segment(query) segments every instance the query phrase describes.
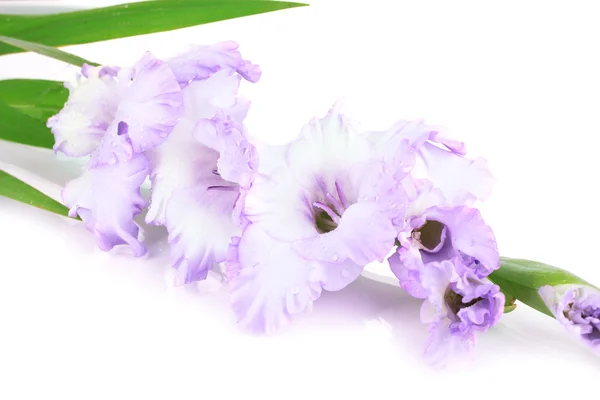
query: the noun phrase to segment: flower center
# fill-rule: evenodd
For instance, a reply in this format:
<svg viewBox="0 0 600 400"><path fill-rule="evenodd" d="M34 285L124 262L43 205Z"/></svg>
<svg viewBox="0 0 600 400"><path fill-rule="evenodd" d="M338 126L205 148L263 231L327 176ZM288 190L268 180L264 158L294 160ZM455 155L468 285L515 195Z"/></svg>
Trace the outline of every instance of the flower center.
<svg viewBox="0 0 600 400"><path fill-rule="evenodd" d="M446 237L446 226L438 221L432 220L427 220L423 226L413 231L412 237L422 245L422 249L429 252L437 252L443 247Z"/></svg>
<svg viewBox="0 0 600 400"><path fill-rule="evenodd" d="M468 307L472 306L478 302L482 298L476 298L471 301L467 303L463 303L463 296L457 293L453 290L450 287L446 292L444 299L446 304L453 314L457 315L460 310Z"/></svg>
<svg viewBox="0 0 600 400"><path fill-rule="evenodd" d="M324 183L318 183L323 193L323 200L313 202L313 214L316 227L319 233L327 233L336 229L340 223L342 215L349 206L345 195L340 184L336 179L335 184L335 195L330 192Z"/></svg>

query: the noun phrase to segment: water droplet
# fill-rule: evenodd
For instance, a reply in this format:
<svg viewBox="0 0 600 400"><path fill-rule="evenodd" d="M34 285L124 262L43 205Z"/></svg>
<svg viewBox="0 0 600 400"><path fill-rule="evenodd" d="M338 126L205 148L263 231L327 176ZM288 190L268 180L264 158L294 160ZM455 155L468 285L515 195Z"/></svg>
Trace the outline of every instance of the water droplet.
<svg viewBox="0 0 600 400"><path fill-rule="evenodd" d="M291 293L294 295L295 295L299 294L300 290L301 289L297 286L291 289Z"/></svg>
<svg viewBox="0 0 600 400"><path fill-rule="evenodd" d="M161 138L166 138L168 135L168 133L166 132L161 132L160 135Z"/></svg>
<svg viewBox="0 0 600 400"><path fill-rule="evenodd" d="M334 254L333 253L332 258L333 261L337 261L339 258L340 257L336 254Z"/></svg>
<svg viewBox="0 0 600 400"><path fill-rule="evenodd" d="M343 269L341 272L341 276L344 278L347 278L349 275L350 274L348 270L347 269Z"/></svg>

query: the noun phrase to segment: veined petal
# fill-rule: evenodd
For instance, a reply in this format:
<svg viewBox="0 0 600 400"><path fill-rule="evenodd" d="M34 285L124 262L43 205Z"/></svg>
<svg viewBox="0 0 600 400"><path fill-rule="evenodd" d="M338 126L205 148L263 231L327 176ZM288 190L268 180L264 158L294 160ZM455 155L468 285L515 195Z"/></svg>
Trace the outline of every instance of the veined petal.
<svg viewBox="0 0 600 400"><path fill-rule="evenodd" d="M119 88L122 99L120 103L113 124L126 124L121 133L129 138L133 151L137 153L145 151L155 147L164 142L179 120L182 111L183 97L181 90L173 73L167 64L156 58L150 53L146 53L131 69L123 69L118 72Z"/></svg>
<svg viewBox="0 0 600 400"><path fill-rule="evenodd" d="M238 44L232 41L227 41L208 46L197 46L186 52L170 60L169 65L175 74L180 85L184 87L192 81L205 79L217 72L223 69L232 69L251 82L256 82L260 79L261 73L259 67L243 59L238 49Z"/></svg>
<svg viewBox="0 0 600 400"><path fill-rule="evenodd" d="M214 264L225 261L230 241L233 236L239 235L240 231L233 221L232 212L238 193L237 188L232 186L230 190L207 189L201 186L193 189L175 191L168 202L166 212L165 224L169 232L169 242L171 246L171 264L177 271L176 284L185 284L204 279Z"/></svg>
<svg viewBox="0 0 600 400"><path fill-rule="evenodd" d="M241 324L255 331L271 332L285 325L292 315L299 313L311 307L313 302L322 294L316 267L297 254L292 248L290 243L273 239L257 225L250 225L243 233L237 247L237 252L227 263L228 275L232 276L230 283L231 298L234 310Z"/></svg>
<svg viewBox="0 0 600 400"><path fill-rule="evenodd" d="M148 163L144 155L137 155L129 161L108 166L102 166L88 170L80 177L68 183L64 190L62 195L64 203L70 208L69 215L73 216L78 215L82 218L87 229L94 233L101 250L108 251L118 244L131 244L134 256L141 256L147 251L138 240L138 227L133 221L133 217L139 213L145 205L145 201L140 193L140 187L148 173Z"/></svg>

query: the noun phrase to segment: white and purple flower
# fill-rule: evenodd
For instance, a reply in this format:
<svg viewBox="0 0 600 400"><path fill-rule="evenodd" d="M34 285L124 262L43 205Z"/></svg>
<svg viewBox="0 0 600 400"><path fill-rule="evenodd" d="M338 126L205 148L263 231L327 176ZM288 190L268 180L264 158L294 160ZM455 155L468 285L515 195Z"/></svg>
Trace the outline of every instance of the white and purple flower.
<svg viewBox="0 0 600 400"><path fill-rule="evenodd" d="M139 227L132 220L146 205L139 188L149 175L152 185L150 209L145 219L149 223L167 226L173 266L178 269L177 283L186 283L204 278L215 262L224 262L230 238L239 232L233 215L240 188L249 186L257 155L248 139L243 122L250 103L236 95L242 77L255 83L260 77L259 67L243 60L234 42L224 42L211 46L200 46L168 61L162 61L147 53L131 68L85 66L75 82L66 85L70 90L69 100L61 112L47 121L56 139L55 149L73 157L90 156L82 177L68 183L63 192L63 199L73 216L79 214L88 229L94 233L101 249L107 251L119 244L130 244L134 255L141 256L147 251L138 238Z"/></svg>
<svg viewBox="0 0 600 400"><path fill-rule="evenodd" d="M376 260L383 261L392 249L397 235L397 224L404 222L407 199L401 181L412 164L414 156L408 151L396 155L394 164L386 163L366 136L354 130L348 121L334 108L325 118L312 120L302 131L299 137L286 146L268 147L259 154L261 162L252 185L243 198L242 219L247 222L240 237L234 238L226 265L234 310L241 323L252 330L270 332L288 322L291 316L310 308L323 289L333 291L342 289L357 278L366 264Z"/></svg>
<svg viewBox="0 0 600 400"><path fill-rule="evenodd" d="M421 283L427 295L421 309L421 321L430 325L430 336L427 342L425 352L426 356L431 363L437 366L442 366L454 355L458 355L469 351L476 342L476 332L484 332L497 323L503 314L505 301L504 295L500 292L499 287L488 280L479 278L473 270L465 268L462 260L456 257L454 259L427 263L421 271L420 276Z"/></svg>
<svg viewBox="0 0 600 400"><path fill-rule="evenodd" d="M565 328L568 331L574 335L600 355L600 291L590 286L577 284L565 284L553 286L547 285L540 288L539 291L540 296L548 308L554 316Z"/></svg>

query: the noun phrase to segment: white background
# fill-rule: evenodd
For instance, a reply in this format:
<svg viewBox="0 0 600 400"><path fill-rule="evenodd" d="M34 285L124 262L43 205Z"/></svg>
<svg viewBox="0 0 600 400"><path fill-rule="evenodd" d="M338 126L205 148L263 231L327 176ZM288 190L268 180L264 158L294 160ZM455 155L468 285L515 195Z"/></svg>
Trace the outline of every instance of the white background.
<svg viewBox="0 0 600 400"><path fill-rule="evenodd" d="M229 308L226 288L209 284L175 289L170 286L166 235L162 229L143 227L150 255L134 260L126 248L102 253L81 224L0 197L0 399L155 399L436 398L520 398L524 396L597 396L600 359L566 333L556 322L521 305L494 329L480 337L474 362L436 373L420 358L427 329L419 322L419 304L394 286L362 278L341 292L324 294L311 313L297 318L290 328L272 337L252 337L240 331ZM70 52L101 63L129 64L147 50L165 58L191 45L231 39L240 43L243 56L261 65L264 77L257 85L246 84L241 92L254 102L246 125L255 136L279 144L293 138L312 116L322 116L336 100L345 97L346 113L374 129L384 129L396 119L424 117L430 123L445 125L452 135L468 143L470 154L486 156L498 181L495 192L481 209L496 234L502 255L534 259L566 268L600 285L598 174L600 170L598 112L600 108L599 12L592 1L342 1L322 0L307 7L228 21L171 32L66 48ZM0 142L0 161L4 167L56 198L61 185L78 174L75 163L57 160L52 153ZM73 70L68 66L30 53L0 57L0 79L15 77L65 79Z"/></svg>

